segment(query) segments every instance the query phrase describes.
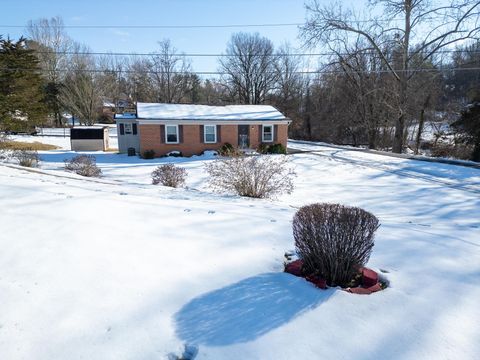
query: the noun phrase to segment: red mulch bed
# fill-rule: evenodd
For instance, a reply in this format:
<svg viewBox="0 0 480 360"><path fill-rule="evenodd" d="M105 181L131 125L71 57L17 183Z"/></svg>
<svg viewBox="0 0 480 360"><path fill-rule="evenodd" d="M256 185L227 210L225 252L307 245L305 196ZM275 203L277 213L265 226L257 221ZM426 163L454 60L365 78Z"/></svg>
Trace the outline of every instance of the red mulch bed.
<svg viewBox="0 0 480 360"><path fill-rule="evenodd" d="M365 267L360 269L359 270L360 282L359 286L355 287L351 287L343 289L348 292L356 294L362 294L367 295L379 291L383 290L382 284L380 282L379 277L377 273L371 269ZM299 259L289 263L285 267L285 272L286 272L295 276L304 278L313 284L317 287L321 289L327 289L327 284L325 280L317 276L303 274L302 268L303 266L303 261Z"/></svg>

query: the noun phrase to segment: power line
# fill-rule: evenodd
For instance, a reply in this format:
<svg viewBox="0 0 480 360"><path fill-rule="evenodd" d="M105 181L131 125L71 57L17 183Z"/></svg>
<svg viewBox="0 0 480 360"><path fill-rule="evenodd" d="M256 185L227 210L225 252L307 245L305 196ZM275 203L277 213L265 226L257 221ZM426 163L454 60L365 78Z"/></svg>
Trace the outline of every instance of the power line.
<svg viewBox="0 0 480 360"><path fill-rule="evenodd" d="M42 69L20 68L0 68L0 71L26 71L42 73L49 72L59 72L57 73L66 72L89 73L126 74L130 73L151 74L191 75L230 75L230 73L218 71L190 71L186 72L176 71L167 72L161 71L148 71L126 70L80 69L64 69L50 70ZM471 68L445 68L441 69L423 68L411 70L396 70L397 73L408 72L419 72L424 73L458 71L479 71L480 67L473 67ZM293 72L290 74L303 75L337 74L346 73L342 70L318 70L316 71L299 71ZM363 70L361 71L354 71L355 73L376 74L392 73L390 70L379 70L371 71Z"/></svg>
<svg viewBox="0 0 480 360"><path fill-rule="evenodd" d="M272 23L268 24L265 23L261 24L234 24L212 25L63 25L62 28L91 29L116 29L120 28L125 29L177 29L208 28L237 28L242 27L246 28L255 27L287 27L305 25L302 23ZM0 28L25 28L25 25L0 25ZM35 24L36 27L45 28L51 26L47 25Z"/></svg>
<svg viewBox="0 0 480 360"><path fill-rule="evenodd" d="M295 27L305 25L305 22L301 22L297 23L270 23L248 24L203 24L193 25L189 24L179 25L127 25L123 24L101 25L62 25L61 28L84 29L179 29L226 28L243 28L266 27ZM376 19L354 20L349 20L348 23L384 23L401 21L405 20L400 18L396 19ZM23 25L0 24L0 28L24 28L27 26ZM44 28L52 27L47 24L34 24L35 27Z"/></svg>
<svg viewBox="0 0 480 360"><path fill-rule="evenodd" d="M132 52L128 53L124 52L78 52L68 51L64 52L46 51L41 51L33 50L38 54L72 55L81 55L104 56L160 56L165 54L156 52L148 53L138 53ZM348 53L323 52L321 53L289 53L267 54L254 54L255 56L264 57L284 56L285 57L302 57L306 56L310 57L317 56L330 56L335 55L346 56L353 55ZM224 54L202 53L170 53L169 56L184 57L236 57L239 55L233 54ZM450 50L442 50L436 51L436 54L460 53L464 52L469 53L480 53L480 50L469 50L454 49ZM358 51L361 52L369 52L374 51L371 49Z"/></svg>

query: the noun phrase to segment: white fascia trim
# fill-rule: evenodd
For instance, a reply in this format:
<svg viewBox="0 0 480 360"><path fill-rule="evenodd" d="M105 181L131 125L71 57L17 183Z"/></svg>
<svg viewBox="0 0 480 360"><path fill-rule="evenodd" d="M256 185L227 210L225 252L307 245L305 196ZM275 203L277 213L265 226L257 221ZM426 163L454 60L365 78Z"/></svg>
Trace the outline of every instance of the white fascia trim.
<svg viewBox="0 0 480 360"><path fill-rule="evenodd" d="M280 120L240 120L236 121L232 120L181 120L155 119L138 119L139 125L207 125L211 124L220 125L278 125L288 125L292 122L290 119Z"/></svg>
<svg viewBox="0 0 480 360"><path fill-rule="evenodd" d="M125 123L130 123L137 122L138 119L134 118L124 118L126 119L119 118L117 118L113 120L117 121L115 122L118 123L124 122Z"/></svg>

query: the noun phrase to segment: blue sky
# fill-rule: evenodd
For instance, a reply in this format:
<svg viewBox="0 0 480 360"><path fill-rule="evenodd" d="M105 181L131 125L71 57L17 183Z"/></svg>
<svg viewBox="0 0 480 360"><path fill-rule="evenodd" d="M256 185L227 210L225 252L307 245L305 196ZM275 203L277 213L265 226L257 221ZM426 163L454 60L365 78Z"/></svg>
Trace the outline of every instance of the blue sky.
<svg viewBox="0 0 480 360"><path fill-rule="evenodd" d="M9 16L3 16L0 22L0 34L16 38L26 31L22 28L6 28L1 25L26 25L28 20L59 15L63 18L65 25L212 25L235 24L286 23L302 23L305 18L304 0L238 0L234 1L222 0L143 0L132 1L116 0L62 0L26 0L20 1L2 0L2 13ZM184 29L67 29L68 34L76 41L86 44L94 51L131 52L151 52L157 50L157 42L168 37L177 49L186 53L223 53L232 33L240 31L257 32L273 41L276 46L286 41L297 47L300 43L297 38L298 29L292 26L288 27L258 28ZM193 58L193 68L197 71L215 71L217 67L217 60L213 58Z"/></svg>

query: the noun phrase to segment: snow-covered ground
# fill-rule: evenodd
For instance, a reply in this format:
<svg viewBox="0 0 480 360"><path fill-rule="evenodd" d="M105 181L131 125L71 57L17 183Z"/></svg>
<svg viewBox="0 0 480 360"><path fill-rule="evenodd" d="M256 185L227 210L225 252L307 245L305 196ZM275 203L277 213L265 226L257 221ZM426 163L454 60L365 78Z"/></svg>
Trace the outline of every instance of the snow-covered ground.
<svg viewBox="0 0 480 360"><path fill-rule="evenodd" d="M37 135L33 136L29 135L10 135L9 139L16 141L32 143L37 142L54 145L58 147L63 150L67 150L71 149L71 145L69 133L67 128L67 132L64 136L63 131L65 129L51 129L56 131L49 135ZM109 132L109 144L111 149L118 149L118 139L116 135L116 130L112 130L110 127Z"/></svg>
<svg viewBox="0 0 480 360"><path fill-rule="evenodd" d="M440 164L418 162L319 146L293 145L313 152L289 156L297 172L295 191L276 200L256 200L212 193L206 186L204 166L210 157L145 160L112 153L94 153L105 177L100 182L41 174L0 166L0 359L166 359L170 353L180 355L185 344L198 346L198 359L477 359L480 348L480 170ZM297 207L318 201L360 206L378 216L381 222L369 267L386 270L391 285L387 290L367 296L355 295L334 289L320 291L304 280L282 273L283 251L294 248L290 222ZM188 170L187 189L171 189L150 185L150 172L159 164L174 161ZM44 173L63 175L63 160L75 154L65 149L41 153Z"/></svg>

